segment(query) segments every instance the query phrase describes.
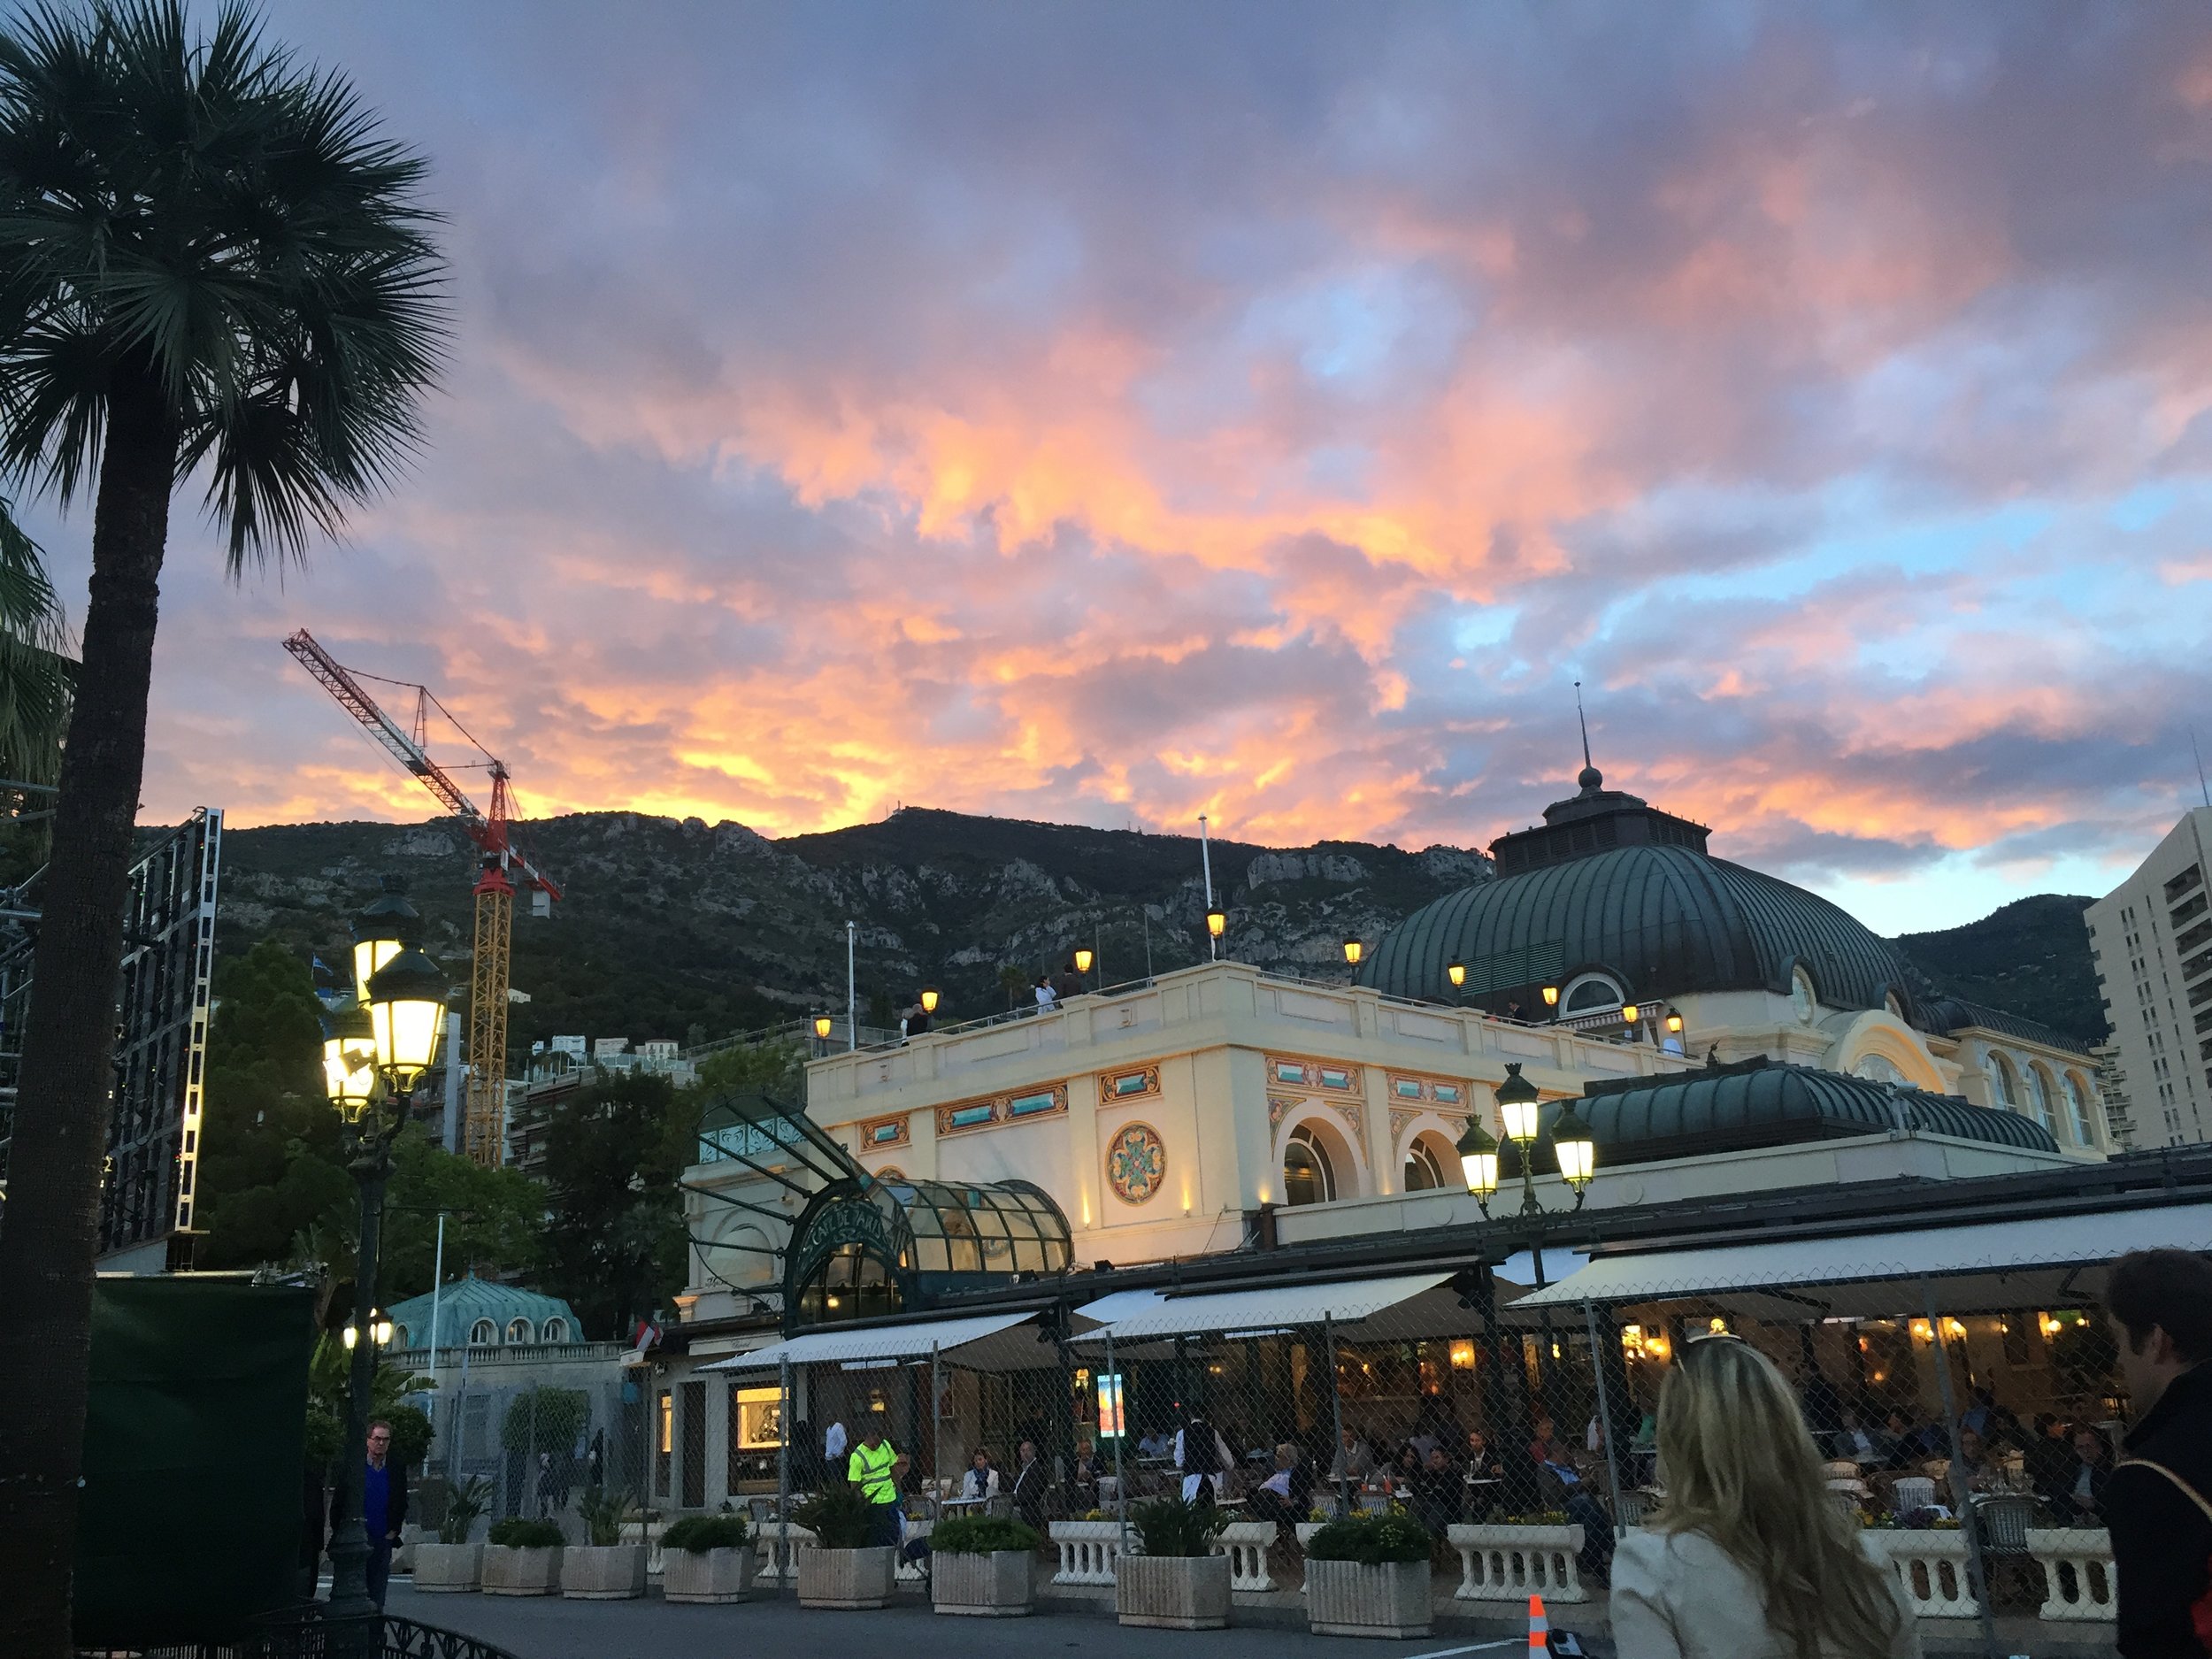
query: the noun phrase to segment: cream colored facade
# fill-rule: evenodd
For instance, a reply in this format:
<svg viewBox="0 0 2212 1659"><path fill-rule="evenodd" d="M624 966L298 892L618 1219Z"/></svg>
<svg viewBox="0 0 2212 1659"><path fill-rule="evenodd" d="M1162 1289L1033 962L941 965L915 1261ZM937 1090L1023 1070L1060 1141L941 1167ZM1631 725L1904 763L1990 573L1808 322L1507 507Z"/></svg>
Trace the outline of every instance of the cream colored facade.
<svg viewBox="0 0 2212 1659"><path fill-rule="evenodd" d="M2120 1074L2126 1079L2135 1143L2145 1147L2212 1141L2212 807L2188 810L2128 879L2088 909L2086 919Z"/></svg>
<svg viewBox="0 0 2212 1659"><path fill-rule="evenodd" d="M1601 1171L1586 1202L1598 1206L1836 1181L1941 1179L2105 1155L2109 1144L2089 1061L2071 1051L1977 1030L1930 1038L1888 1012L1838 1012L1763 993L1709 994L1641 1010L1634 1025L1615 1012L1570 1023L1525 1025L1455 1007L1406 1002L1363 987L1292 980L1225 961L1183 970L1120 995L1082 996L1051 1012L928 1033L898 1048L834 1054L808 1065L808 1114L873 1173L957 1182L1025 1179L1048 1191L1070 1219L1077 1262L1126 1263L1235 1249L1265 1207L1281 1240L1403 1231L1476 1218L1453 1151L1471 1112L1498 1134L1494 1090L1514 1062L1548 1099L1579 1095L1589 1081L1671 1074L1753 1055L1878 1078L2035 1115L2039 1098L2061 1150L2056 1156L1927 1136L1795 1147ZM687 1215L696 1244L684 1318L715 1319L781 1301L774 1253L804 1199L740 1164L717 1161L687 1171ZM1671 1011L1683 1018L1678 1054L1650 1040ZM1294 1148L1309 1184L1299 1195L1286 1190ZM2055 1103L2079 1097L2079 1115Z"/></svg>

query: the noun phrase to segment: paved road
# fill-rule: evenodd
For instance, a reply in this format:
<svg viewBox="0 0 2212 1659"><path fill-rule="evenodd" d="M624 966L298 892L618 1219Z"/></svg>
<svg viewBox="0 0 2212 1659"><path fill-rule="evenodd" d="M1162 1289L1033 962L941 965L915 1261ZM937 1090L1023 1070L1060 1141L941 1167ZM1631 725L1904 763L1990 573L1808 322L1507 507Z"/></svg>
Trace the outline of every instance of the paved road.
<svg viewBox="0 0 2212 1659"><path fill-rule="evenodd" d="M1349 1643L1294 1629L1247 1626L1198 1636L1185 1632L1122 1629L1108 1616L1042 1609L1030 1619L941 1618L918 1601L875 1612L803 1610L791 1600L716 1607L670 1606L659 1600L603 1602L458 1594L417 1594L402 1580L394 1581L387 1611L490 1640L522 1659L727 1659L739 1649L793 1659L1048 1659L1079 1650L1125 1659L1346 1659ZM1360 1641L1355 1659L1410 1659L1445 1653L1477 1659L1525 1654L1526 1638L1440 1632L1433 1638L1406 1642Z"/></svg>

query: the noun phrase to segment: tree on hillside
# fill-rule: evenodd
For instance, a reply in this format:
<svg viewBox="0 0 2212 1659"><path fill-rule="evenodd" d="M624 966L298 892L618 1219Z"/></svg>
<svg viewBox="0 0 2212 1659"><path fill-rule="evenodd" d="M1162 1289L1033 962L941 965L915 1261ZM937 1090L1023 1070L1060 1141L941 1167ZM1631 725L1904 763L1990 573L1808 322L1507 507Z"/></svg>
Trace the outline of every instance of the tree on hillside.
<svg viewBox="0 0 2212 1659"><path fill-rule="evenodd" d="M98 1193L112 1064L115 999L171 493L195 473L227 534L230 566L298 556L386 480L418 439L417 398L432 380L442 343L438 262L418 197L424 162L383 136L347 82L268 43L246 7L227 3L206 34L189 29L180 0L96 0L81 11L36 4L0 28L0 463L71 507L93 495L90 582L20 1065L7 1223L0 1236L0 1651L40 1659L67 1654Z"/></svg>
<svg viewBox="0 0 2212 1659"><path fill-rule="evenodd" d="M600 1338L626 1336L633 1319L656 1310L684 1283L686 1243L677 1179L691 1159L680 1125L686 1113L695 1129L697 1102L681 1102L665 1077L634 1073L602 1079L555 1108L545 1142L549 1211L541 1262L544 1287L574 1306L587 1331Z"/></svg>

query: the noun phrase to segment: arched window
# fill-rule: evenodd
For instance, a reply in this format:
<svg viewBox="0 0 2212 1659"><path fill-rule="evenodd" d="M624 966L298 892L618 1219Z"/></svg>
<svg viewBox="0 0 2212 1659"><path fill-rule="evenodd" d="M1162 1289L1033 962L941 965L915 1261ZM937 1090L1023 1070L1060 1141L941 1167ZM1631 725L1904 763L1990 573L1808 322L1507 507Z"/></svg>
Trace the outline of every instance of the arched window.
<svg viewBox="0 0 2212 1659"><path fill-rule="evenodd" d="M408 1328L405 1325L394 1323L390 1347L398 1349L406 1349L412 1347Z"/></svg>
<svg viewBox="0 0 2212 1659"><path fill-rule="evenodd" d="M2075 1073L2070 1072L2063 1075L2062 1082L2075 1140L2082 1147L2095 1147L2096 1140L2093 1120L2088 1104L2087 1093Z"/></svg>
<svg viewBox="0 0 2212 1659"><path fill-rule="evenodd" d="M1854 1075L1886 1084L1904 1085L1909 1081L1898 1067L1884 1056L1870 1053L1863 1056L1854 1068Z"/></svg>
<svg viewBox="0 0 2212 1659"><path fill-rule="evenodd" d="M530 1320L518 1317L509 1322L506 1330L506 1341L510 1344L525 1344L532 1341L533 1329Z"/></svg>
<svg viewBox="0 0 2212 1659"><path fill-rule="evenodd" d="M1993 1050L1987 1054L1985 1064L1996 1102L2004 1108L2016 1111L2020 1110L2019 1090L2014 1070L2003 1055Z"/></svg>
<svg viewBox="0 0 2212 1659"><path fill-rule="evenodd" d="M557 1316L546 1320L541 1332L541 1340L547 1343L565 1343L570 1340L568 1327L565 1320Z"/></svg>
<svg viewBox="0 0 2212 1659"><path fill-rule="evenodd" d="M1600 973L1591 973L1578 977L1569 984L1562 998L1561 1009L1563 1014L1592 1013L1622 1006L1624 999L1620 986L1609 976Z"/></svg>
<svg viewBox="0 0 2212 1659"><path fill-rule="evenodd" d="M1335 1197L1336 1176L1326 1149L1310 1125L1302 1125L1292 1132L1286 1143L1283 1167L1286 1204L1294 1206L1330 1202Z"/></svg>
<svg viewBox="0 0 2212 1659"><path fill-rule="evenodd" d="M1814 1022L1817 1010L1817 994L1812 978L1802 966L1793 969L1790 995L1793 1012L1801 1022L1809 1025Z"/></svg>
<svg viewBox="0 0 2212 1659"><path fill-rule="evenodd" d="M2051 1094L2044 1069L2040 1064L2031 1064L2027 1069L2029 1096L2032 1115L2038 1123L2055 1134L2058 1128L2053 1115Z"/></svg>
<svg viewBox="0 0 2212 1659"><path fill-rule="evenodd" d="M1406 1192L1423 1191L1442 1187L1447 1185L1443 1161L1437 1151L1430 1136L1416 1137L1409 1147L1403 1170L1403 1187Z"/></svg>
<svg viewBox="0 0 2212 1659"><path fill-rule="evenodd" d="M496 1341L496 1331L494 1323L488 1319L478 1319L472 1326L469 1338L470 1346L490 1346Z"/></svg>

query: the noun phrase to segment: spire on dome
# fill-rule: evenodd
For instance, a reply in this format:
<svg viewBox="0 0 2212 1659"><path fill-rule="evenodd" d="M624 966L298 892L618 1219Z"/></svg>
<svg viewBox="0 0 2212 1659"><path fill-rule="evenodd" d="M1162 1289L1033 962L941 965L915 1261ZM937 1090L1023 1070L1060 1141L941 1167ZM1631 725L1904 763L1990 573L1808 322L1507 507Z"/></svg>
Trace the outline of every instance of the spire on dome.
<svg viewBox="0 0 2212 1659"><path fill-rule="evenodd" d="M1576 781L1585 795L1598 793L1602 787L1602 775L1592 762L1586 723L1581 695L1581 683L1578 679L1574 681L1578 724L1580 730L1585 765Z"/></svg>

